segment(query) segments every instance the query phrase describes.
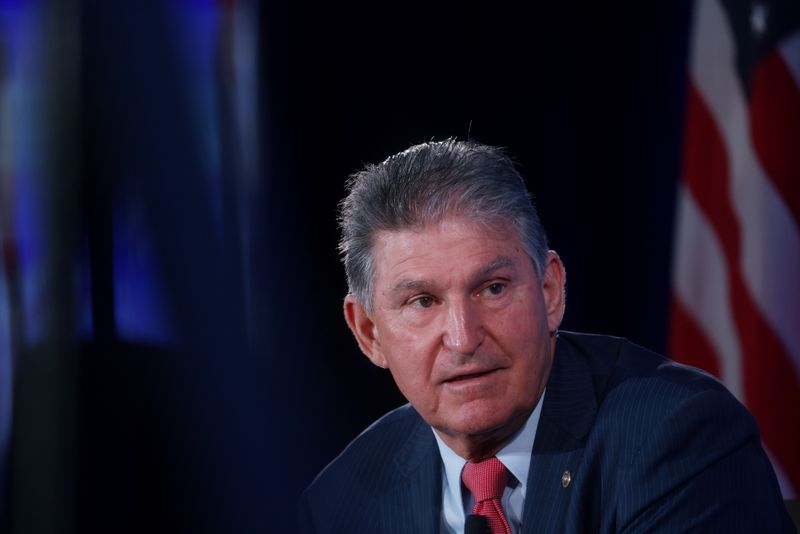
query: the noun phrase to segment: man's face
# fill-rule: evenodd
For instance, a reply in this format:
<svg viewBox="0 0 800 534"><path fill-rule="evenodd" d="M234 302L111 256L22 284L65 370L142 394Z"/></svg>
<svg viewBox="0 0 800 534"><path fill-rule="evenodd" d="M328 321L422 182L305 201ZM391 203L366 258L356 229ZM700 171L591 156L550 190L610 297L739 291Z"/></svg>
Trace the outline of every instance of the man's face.
<svg viewBox="0 0 800 534"><path fill-rule="evenodd" d="M533 264L511 227L496 232L462 218L450 218L418 230L384 231L375 236L373 254L375 268L373 312L369 314L349 296L345 306L346 317L366 355L376 364L388 368L401 391L426 421L447 441L497 435L504 440L524 422L545 387L552 361L555 341L548 332L556 330L563 314L563 269L555 252L549 252L543 281L537 275Z"/></svg>

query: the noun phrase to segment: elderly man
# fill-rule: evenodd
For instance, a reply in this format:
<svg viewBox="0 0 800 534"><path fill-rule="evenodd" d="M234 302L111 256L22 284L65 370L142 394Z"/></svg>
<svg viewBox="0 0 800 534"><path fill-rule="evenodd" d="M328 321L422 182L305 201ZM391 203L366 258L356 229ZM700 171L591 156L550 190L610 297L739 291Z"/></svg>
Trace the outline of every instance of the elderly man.
<svg viewBox="0 0 800 534"><path fill-rule="evenodd" d="M350 291L344 302L344 316L363 353L377 366L388 369L409 404L390 412L358 436L310 485L299 504L302 531L351 533L520 532L793 531L752 416L715 380L702 372L675 363L623 339L558 331L565 309L565 269L558 255L547 247L547 240L524 184L510 160L497 147L449 140L418 145L353 175L341 210L342 248Z"/></svg>

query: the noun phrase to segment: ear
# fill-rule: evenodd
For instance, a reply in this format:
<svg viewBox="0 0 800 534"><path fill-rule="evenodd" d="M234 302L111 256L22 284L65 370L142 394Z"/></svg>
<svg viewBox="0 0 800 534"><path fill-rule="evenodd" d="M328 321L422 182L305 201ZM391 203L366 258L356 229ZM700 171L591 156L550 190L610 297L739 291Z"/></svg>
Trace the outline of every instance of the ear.
<svg viewBox="0 0 800 534"><path fill-rule="evenodd" d="M363 306L352 294L348 294L344 301L344 313L345 319L359 346L364 354L376 365L383 368L388 368L388 363L381 349L377 328L374 321Z"/></svg>
<svg viewBox="0 0 800 534"><path fill-rule="evenodd" d="M543 293L547 318L548 329L551 333L556 331L562 322L565 310L566 299L565 294L566 272L558 254L555 251L551 250L547 253L542 282Z"/></svg>

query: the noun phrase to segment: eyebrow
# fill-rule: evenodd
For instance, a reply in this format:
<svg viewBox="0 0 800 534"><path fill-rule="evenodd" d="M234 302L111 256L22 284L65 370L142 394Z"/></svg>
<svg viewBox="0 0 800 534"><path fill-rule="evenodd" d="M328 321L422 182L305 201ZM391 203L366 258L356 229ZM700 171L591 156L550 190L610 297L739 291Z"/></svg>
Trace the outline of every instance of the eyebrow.
<svg viewBox="0 0 800 534"><path fill-rule="evenodd" d="M514 262L509 256L498 256L497 258L482 268L475 274L474 278L479 280L487 278L496 271L503 268L514 267Z"/></svg>
<svg viewBox="0 0 800 534"><path fill-rule="evenodd" d="M429 282L420 280L405 279L398 282L390 289L390 293L395 293L409 291L420 292L430 292L432 286Z"/></svg>
<svg viewBox="0 0 800 534"><path fill-rule="evenodd" d="M515 266L513 260L507 256L499 256L492 261L478 270L472 278L475 283L479 283L498 270ZM408 291L419 292L431 292L435 285L425 280L404 279L397 282L390 290L391 293L396 293Z"/></svg>

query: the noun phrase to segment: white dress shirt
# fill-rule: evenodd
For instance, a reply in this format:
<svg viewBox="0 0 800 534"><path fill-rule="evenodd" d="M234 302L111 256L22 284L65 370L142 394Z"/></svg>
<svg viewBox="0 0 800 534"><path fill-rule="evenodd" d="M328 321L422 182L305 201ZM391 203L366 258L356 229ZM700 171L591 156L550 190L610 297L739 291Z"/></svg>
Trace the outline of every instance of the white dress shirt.
<svg viewBox="0 0 800 534"><path fill-rule="evenodd" d="M501 502L513 534L521 533L522 516L532 449L539 420L544 397L543 393L534 409L523 426L513 437L496 455L511 474L508 485L504 491ZM461 481L461 473L466 461L446 445L434 429L435 436L442 460L442 485L443 491L442 500L441 531L445 533L460 534L464 531L465 517L471 512L474 505L474 499Z"/></svg>

